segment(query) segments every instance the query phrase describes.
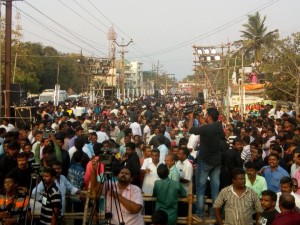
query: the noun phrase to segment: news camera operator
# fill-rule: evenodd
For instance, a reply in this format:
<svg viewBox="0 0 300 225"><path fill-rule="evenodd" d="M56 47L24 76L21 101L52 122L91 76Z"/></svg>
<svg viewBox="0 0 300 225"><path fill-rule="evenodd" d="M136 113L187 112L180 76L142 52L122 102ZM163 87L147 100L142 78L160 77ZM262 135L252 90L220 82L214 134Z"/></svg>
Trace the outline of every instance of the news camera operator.
<svg viewBox="0 0 300 225"><path fill-rule="evenodd" d="M188 116L188 124L189 134L200 135L200 140L199 153L197 156L196 188L197 200L196 204L197 206L197 215L193 216L195 220L200 221L204 216L204 200L206 188L207 180L209 176L210 180L210 184L212 195L213 203L217 197L219 192L220 178L221 156L221 146L222 142L225 138L222 123L218 121L219 113L216 108L208 108L205 117L199 113L189 112L187 116ZM201 125L197 127L192 127L196 116ZM210 216L214 218L213 210L211 210Z"/></svg>
<svg viewBox="0 0 300 225"><path fill-rule="evenodd" d="M116 185L116 189L111 187L110 186L110 190L106 190L108 193L99 193L106 196L106 210L111 210L111 224L120 224L120 220L119 215L122 214L123 222L128 225L144 224L143 217L141 213L143 206L143 198L142 193L140 188L132 184L132 170L125 166L120 171L117 177L117 182L111 185ZM91 177L91 187L94 194L97 195L103 184L98 182L96 173L98 160L93 160L93 169ZM120 206L117 204L120 203Z"/></svg>

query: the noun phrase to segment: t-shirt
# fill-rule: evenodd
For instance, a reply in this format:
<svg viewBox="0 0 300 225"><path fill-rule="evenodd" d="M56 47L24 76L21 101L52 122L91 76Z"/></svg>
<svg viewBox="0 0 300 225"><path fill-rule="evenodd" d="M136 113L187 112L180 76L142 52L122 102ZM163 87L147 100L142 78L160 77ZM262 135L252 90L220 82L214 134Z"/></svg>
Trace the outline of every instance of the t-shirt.
<svg viewBox="0 0 300 225"><path fill-rule="evenodd" d="M260 218L258 222L259 225L271 225L273 221L274 220L276 215L278 214L278 212L275 208L274 210L266 212L265 210L263 213L262 213Z"/></svg>
<svg viewBox="0 0 300 225"><path fill-rule="evenodd" d="M54 183L48 190L48 196L45 191L43 194L42 201L42 206L40 220L40 224L51 225L51 223L53 212L53 208L59 208L61 211L62 207L62 204L61 195L58 189ZM56 215L58 219L60 216L60 212L59 215Z"/></svg>
<svg viewBox="0 0 300 225"><path fill-rule="evenodd" d="M212 122L214 123L207 124L201 127L192 127L189 131L190 134L200 135L200 148L199 157L207 164L211 166L221 165L221 139L225 139L222 123L218 122Z"/></svg>

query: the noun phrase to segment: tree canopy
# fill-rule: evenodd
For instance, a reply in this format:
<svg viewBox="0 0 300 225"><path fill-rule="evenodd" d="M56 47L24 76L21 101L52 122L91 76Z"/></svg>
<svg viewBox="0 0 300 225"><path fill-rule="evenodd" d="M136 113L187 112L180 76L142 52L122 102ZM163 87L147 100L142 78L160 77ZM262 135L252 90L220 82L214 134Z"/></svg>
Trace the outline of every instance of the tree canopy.
<svg viewBox="0 0 300 225"><path fill-rule="evenodd" d="M266 19L265 15L262 19L259 13L258 11L256 14L248 16L248 23L244 24L243 23L244 30L241 31L242 35L240 36L245 39L243 39L243 48L246 54L250 55L253 59L254 62L260 62L262 59L262 49L272 47L275 41L278 37L278 30L270 31L268 33L265 23Z"/></svg>

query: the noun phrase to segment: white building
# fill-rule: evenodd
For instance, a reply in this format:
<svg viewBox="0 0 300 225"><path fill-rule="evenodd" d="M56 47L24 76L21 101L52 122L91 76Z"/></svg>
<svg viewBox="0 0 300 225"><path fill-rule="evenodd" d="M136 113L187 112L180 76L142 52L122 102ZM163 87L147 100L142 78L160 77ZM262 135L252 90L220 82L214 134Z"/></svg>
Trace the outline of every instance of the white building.
<svg viewBox="0 0 300 225"><path fill-rule="evenodd" d="M143 75L143 64L142 62L134 61L136 62L132 62L126 63L125 68L125 92L127 96L139 96L143 94L144 94Z"/></svg>

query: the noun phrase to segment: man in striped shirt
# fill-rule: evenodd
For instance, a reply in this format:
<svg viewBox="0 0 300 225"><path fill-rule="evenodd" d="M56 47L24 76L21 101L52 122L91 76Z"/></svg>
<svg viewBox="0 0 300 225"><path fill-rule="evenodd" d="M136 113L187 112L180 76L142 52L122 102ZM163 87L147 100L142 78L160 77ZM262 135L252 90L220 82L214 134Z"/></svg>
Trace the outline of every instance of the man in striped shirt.
<svg viewBox="0 0 300 225"><path fill-rule="evenodd" d="M40 219L40 224L51 225L57 225L60 218L62 205L61 195L57 187L54 182L56 173L54 169L50 168L45 168L43 172L43 182L45 186L45 191L43 194L42 201L42 205Z"/></svg>
<svg viewBox="0 0 300 225"><path fill-rule="evenodd" d="M233 170L232 175L232 180L233 184L227 187L223 188L213 205L218 224L221 225L225 224L228 225L253 225L253 219L252 221L253 212L256 212L256 219L258 220L263 210L261 206L259 197L254 191L246 186L245 174L244 169L238 168ZM225 219L224 224L221 217L221 209L224 205Z"/></svg>

